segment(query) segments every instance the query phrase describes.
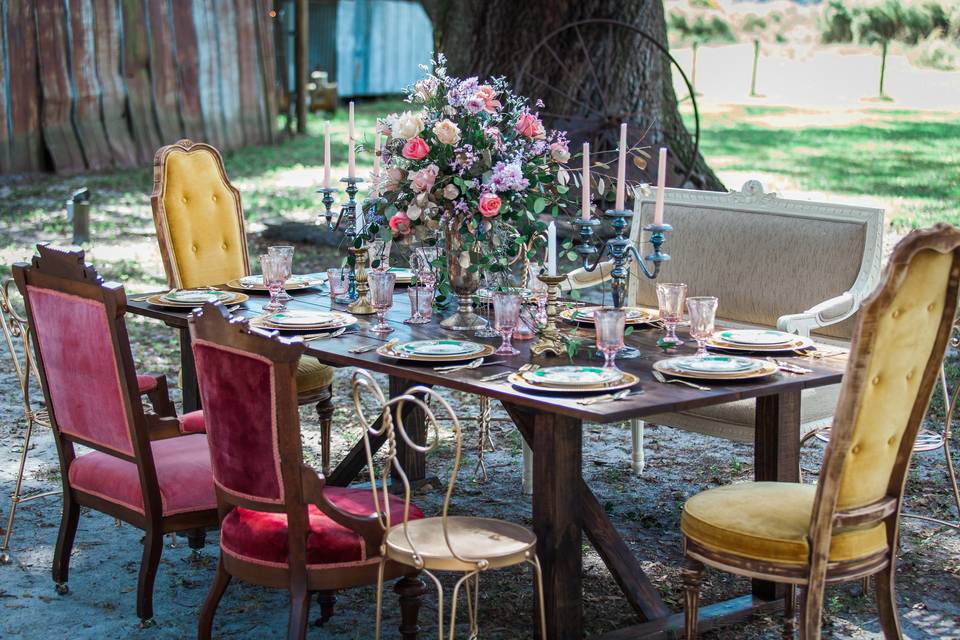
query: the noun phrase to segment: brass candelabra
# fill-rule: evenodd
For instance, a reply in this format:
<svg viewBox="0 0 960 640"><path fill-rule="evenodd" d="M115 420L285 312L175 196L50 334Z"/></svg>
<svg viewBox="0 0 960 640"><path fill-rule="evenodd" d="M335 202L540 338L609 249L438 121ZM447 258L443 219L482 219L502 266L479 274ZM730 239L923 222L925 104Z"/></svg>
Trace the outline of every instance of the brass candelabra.
<svg viewBox="0 0 960 640"><path fill-rule="evenodd" d="M555 355L563 355L566 351L566 345L556 323L557 311L557 303L559 295L559 286L567 277L566 275L560 276L539 275L538 279L547 286L546 323L537 342L531 346L531 352L536 355L551 353Z"/></svg>
<svg viewBox="0 0 960 640"><path fill-rule="evenodd" d="M350 249L354 256L355 283L356 285L356 299L346 307L351 314L358 315L370 315L375 313L376 311L368 299L368 291L367 278L365 266L367 261L367 248L365 244L360 247L353 247Z"/></svg>

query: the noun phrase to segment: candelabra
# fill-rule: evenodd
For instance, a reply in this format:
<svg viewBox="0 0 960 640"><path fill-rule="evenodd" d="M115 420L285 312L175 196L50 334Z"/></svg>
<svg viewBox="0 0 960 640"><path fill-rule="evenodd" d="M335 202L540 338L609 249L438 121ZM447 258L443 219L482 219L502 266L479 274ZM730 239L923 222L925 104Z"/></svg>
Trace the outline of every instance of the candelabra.
<svg viewBox="0 0 960 640"><path fill-rule="evenodd" d="M559 295L559 285L566 279L567 275L559 276L539 275L538 279L547 286L546 323L537 342L531 346L531 352L536 355L551 353L555 355L561 355L566 352L566 345L556 324L557 308L557 302Z"/></svg>
<svg viewBox="0 0 960 640"><path fill-rule="evenodd" d="M323 194L322 201L325 208L323 214L328 230L335 231L345 223L344 233L350 251L355 248L357 233L356 227L357 205L356 196L359 190L357 185L364 180L358 177L345 177L340 180L346 183L345 191L348 197L348 201L341 206L340 214L335 223L332 218L332 209L334 202L334 194L339 190L329 187L323 187L316 191ZM348 290L333 301L339 304L350 304L358 299L356 265L348 265Z"/></svg>
<svg viewBox="0 0 960 640"><path fill-rule="evenodd" d="M365 267L367 259L367 248L365 244L359 247L352 247L351 250L354 256L355 270L355 287L356 299L347 306L347 310L354 315L369 315L375 313L376 311L370 302L367 296L369 289L368 290L366 271Z"/></svg>

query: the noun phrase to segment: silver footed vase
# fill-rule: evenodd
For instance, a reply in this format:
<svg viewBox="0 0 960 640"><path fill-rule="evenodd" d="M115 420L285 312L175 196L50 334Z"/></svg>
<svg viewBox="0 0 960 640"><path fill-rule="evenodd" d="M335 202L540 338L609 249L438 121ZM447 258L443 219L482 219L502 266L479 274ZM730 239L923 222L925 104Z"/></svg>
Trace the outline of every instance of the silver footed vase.
<svg viewBox="0 0 960 640"><path fill-rule="evenodd" d="M469 251L464 248L458 222L454 221L447 224L444 231L447 274L451 289L456 298L457 308L455 312L440 323L443 328L460 331L476 330L487 326L487 321L474 312L474 297L480 285L480 271L469 269L471 263Z"/></svg>

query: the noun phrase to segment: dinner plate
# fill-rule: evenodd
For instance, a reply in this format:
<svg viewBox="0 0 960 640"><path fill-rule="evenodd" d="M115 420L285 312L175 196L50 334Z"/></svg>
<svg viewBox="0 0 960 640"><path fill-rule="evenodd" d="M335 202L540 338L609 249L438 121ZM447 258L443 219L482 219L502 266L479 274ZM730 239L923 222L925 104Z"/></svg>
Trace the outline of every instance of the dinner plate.
<svg viewBox="0 0 960 640"><path fill-rule="evenodd" d="M322 331L333 330L349 326L357 322L357 318L350 314L337 311L323 312L331 317L330 321L311 324L300 325L290 324L280 324L270 321L270 316L258 318L251 321L255 325L270 329L285 331Z"/></svg>
<svg viewBox="0 0 960 640"><path fill-rule="evenodd" d="M594 313L604 307L596 306L566 309L560 312L560 317L570 322L587 323L594 323ZM658 314L653 311L636 307L624 307L622 308L626 313L625 324L643 324L658 321Z"/></svg>
<svg viewBox="0 0 960 640"><path fill-rule="evenodd" d="M422 356L458 356L471 355L480 352L484 345L468 341L450 340L419 340L398 345L395 350L411 355Z"/></svg>
<svg viewBox="0 0 960 640"><path fill-rule="evenodd" d="M233 296L232 292L225 291L209 288L199 288L195 289L174 289L162 295L162 299L166 302L172 303L193 304L201 304L213 298L219 301L225 301L230 300Z"/></svg>
<svg viewBox="0 0 960 640"><path fill-rule="evenodd" d="M715 335L724 342L748 346L783 346L791 343L798 337L794 334L773 330L753 329L745 330L728 330L722 331Z"/></svg>
<svg viewBox="0 0 960 640"><path fill-rule="evenodd" d="M531 371L525 372L521 375L527 382L541 386L560 387L564 388L614 384L623 378L623 372L615 369L606 369L598 367L571 365L546 367Z"/></svg>
<svg viewBox="0 0 960 640"><path fill-rule="evenodd" d="M331 312L300 309L285 310L274 313L264 317L264 323L285 327L291 327L298 328L306 326L326 325L334 322L336 318L335 314Z"/></svg>
<svg viewBox="0 0 960 640"><path fill-rule="evenodd" d="M293 275L285 282L284 289L289 291L302 289L322 284L325 280L325 274L308 274L306 275ZM231 280L225 284L234 289L260 291L264 292L269 291L263 282L262 275L251 275L240 278Z"/></svg>
<svg viewBox="0 0 960 640"><path fill-rule="evenodd" d="M525 287L520 288L515 288L510 291L519 294L525 301L531 301L534 297L533 291ZM492 297L495 292L486 288L477 289L476 296L482 301L487 301L492 300Z"/></svg>
<svg viewBox="0 0 960 640"><path fill-rule="evenodd" d="M454 355L423 355L406 352L402 350L403 345L393 345L385 344L376 350L377 354L385 357L399 359L406 361L430 363L438 363L447 362L454 363L492 355L496 348L491 345L477 344L479 350L466 353L458 353Z"/></svg>
<svg viewBox="0 0 960 640"><path fill-rule="evenodd" d="M672 362L678 358L671 358L658 361L653 364L654 369L666 375L679 378L712 381L733 381L760 378L772 375L778 372L779 368L775 363L765 360L756 360L760 365L755 369L736 372L725 372L713 373L689 371L673 366Z"/></svg>
<svg viewBox="0 0 960 640"><path fill-rule="evenodd" d="M813 340L806 336L794 336L793 341L785 344L777 345L747 345L729 342L719 338L719 334L716 334L707 341L707 347L711 349L735 352L761 352L766 353L791 352L810 349L815 344Z"/></svg>
<svg viewBox="0 0 960 640"><path fill-rule="evenodd" d="M147 303L156 306L165 307L173 309L190 310L202 306L206 301L215 299L212 295L195 302L175 302L165 299L165 294L156 294L145 298ZM228 295L224 297L220 297L218 301L228 305L238 305L250 299L246 294L234 292L220 292Z"/></svg>
<svg viewBox="0 0 960 640"><path fill-rule="evenodd" d="M693 373L706 373L710 374L727 373L738 373L756 370L761 366L762 361L745 357L721 355L709 355L702 358L695 356L686 356L670 359L670 365L674 368Z"/></svg>
<svg viewBox="0 0 960 640"><path fill-rule="evenodd" d="M414 274L412 269L408 268L394 267L387 268L387 272L396 274L396 284L409 284L412 280Z"/></svg>
<svg viewBox="0 0 960 640"><path fill-rule="evenodd" d="M636 375L626 372L622 372L622 377L616 382L608 384L585 385L576 387L557 387L534 383L527 381L522 373L513 373L507 379L515 388L533 393L554 394L578 394L607 393L630 388L638 383L639 379Z"/></svg>

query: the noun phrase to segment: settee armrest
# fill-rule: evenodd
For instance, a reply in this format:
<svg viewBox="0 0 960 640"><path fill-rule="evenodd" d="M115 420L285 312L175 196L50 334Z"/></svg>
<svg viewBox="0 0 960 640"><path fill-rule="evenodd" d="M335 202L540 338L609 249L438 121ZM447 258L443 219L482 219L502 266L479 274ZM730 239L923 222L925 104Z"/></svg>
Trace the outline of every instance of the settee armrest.
<svg viewBox="0 0 960 640"><path fill-rule="evenodd" d="M561 283L560 287L562 291L568 291L588 288L609 280L613 265L612 261L608 261L600 264L595 270L591 271L581 268L575 270L567 274L567 279Z"/></svg>
<svg viewBox="0 0 960 640"><path fill-rule="evenodd" d="M849 318L859 309L860 303L858 298L848 291L840 295L820 303L801 313L783 315L778 320L778 326L780 330L805 336L809 336L811 331L838 323Z"/></svg>

